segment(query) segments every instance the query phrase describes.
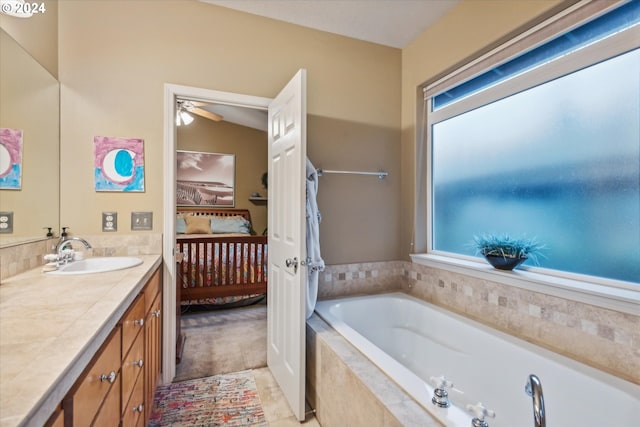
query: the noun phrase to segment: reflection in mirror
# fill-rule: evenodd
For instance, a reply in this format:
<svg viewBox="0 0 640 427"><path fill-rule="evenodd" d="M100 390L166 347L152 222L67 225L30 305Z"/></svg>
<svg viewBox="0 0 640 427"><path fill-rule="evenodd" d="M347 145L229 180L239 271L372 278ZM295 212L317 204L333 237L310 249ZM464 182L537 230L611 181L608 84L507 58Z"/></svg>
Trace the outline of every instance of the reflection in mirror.
<svg viewBox="0 0 640 427"><path fill-rule="evenodd" d="M19 188L0 188L0 212L13 212L13 225L11 233L3 233L0 227L0 246L8 246L19 243L45 238L47 232L46 227L51 227L56 234L59 228L59 82L24 50L15 40L0 28L0 128L18 130L22 131L22 162ZM0 163L6 164L8 158L4 156Z"/></svg>

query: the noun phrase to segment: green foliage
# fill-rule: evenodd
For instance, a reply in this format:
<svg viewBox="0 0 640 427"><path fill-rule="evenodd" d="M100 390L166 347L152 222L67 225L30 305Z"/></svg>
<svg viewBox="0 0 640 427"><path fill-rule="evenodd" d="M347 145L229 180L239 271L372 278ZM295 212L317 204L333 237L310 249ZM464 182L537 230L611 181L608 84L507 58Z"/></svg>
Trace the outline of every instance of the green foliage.
<svg viewBox="0 0 640 427"><path fill-rule="evenodd" d="M488 255L501 256L505 258L528 258L537 263L537 256L542 255L541 251L545 248L545 245L534 238L513 238L505 234L500 236L491 234L485 234L481 236L474 236L473 244L477 252L483 255Z"/></svg>

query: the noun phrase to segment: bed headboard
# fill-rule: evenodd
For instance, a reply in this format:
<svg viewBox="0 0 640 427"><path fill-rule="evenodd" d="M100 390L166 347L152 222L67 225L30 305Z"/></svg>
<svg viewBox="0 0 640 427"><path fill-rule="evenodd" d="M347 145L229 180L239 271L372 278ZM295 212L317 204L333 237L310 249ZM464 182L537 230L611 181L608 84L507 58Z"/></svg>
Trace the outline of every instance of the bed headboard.
<svg viewBox="0 0 640 427"><path fill-rule="evenodd" d="M252 225L250 211L246 209L238 209L202 207L186 206L177 206L177 214L180 215L189 214L197 216L219 216L223 217L234 216L240 216L244 218Z"/></svg>

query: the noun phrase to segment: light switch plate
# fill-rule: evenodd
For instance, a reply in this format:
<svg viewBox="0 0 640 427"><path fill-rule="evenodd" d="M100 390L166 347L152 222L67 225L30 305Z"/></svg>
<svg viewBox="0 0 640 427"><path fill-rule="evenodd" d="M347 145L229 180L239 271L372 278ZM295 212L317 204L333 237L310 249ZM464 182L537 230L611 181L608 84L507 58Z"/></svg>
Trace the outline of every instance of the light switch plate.
<svg viewBox="0 0 640 427"><path fill-rule="evenodd" d="M153 220L153 212L131 212L131 230L152 230L153 226L152 222Z"/></svg>
<svg viewBox="0 0 640 427"><path fill-rule="evenodd" d="M13 233L13 212L0 212L0 233Z"/></svg>
<svg viewBox="0 0 640 427"><path fill-rule="evenodd" d="M113 232L117 231L117 212L102 212L102 232Z"/></svg>

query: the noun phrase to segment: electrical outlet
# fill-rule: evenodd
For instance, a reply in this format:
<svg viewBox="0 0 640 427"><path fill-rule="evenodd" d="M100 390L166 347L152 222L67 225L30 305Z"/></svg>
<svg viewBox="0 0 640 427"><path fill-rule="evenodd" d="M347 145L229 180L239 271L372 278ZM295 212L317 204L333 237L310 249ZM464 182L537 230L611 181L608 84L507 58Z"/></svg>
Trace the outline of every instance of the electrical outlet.
<svg viewBox="0 0 640 427"><path fill-rule="evenodd" d="M0 233L13 233L13 212L0 212Z"/></svg>
<svg viewBox="0 0 640 427"><path fill-rule="evenodd" d="M152 222L153 220L153 212L131 212L131 230L152 230L153 226Z"/></svg>
<svg viewBox="0 0 640 427"><path fill-rule="evenodd" d="M117 212L102 212L102 232L113 232L117 231Z"/></svg>

